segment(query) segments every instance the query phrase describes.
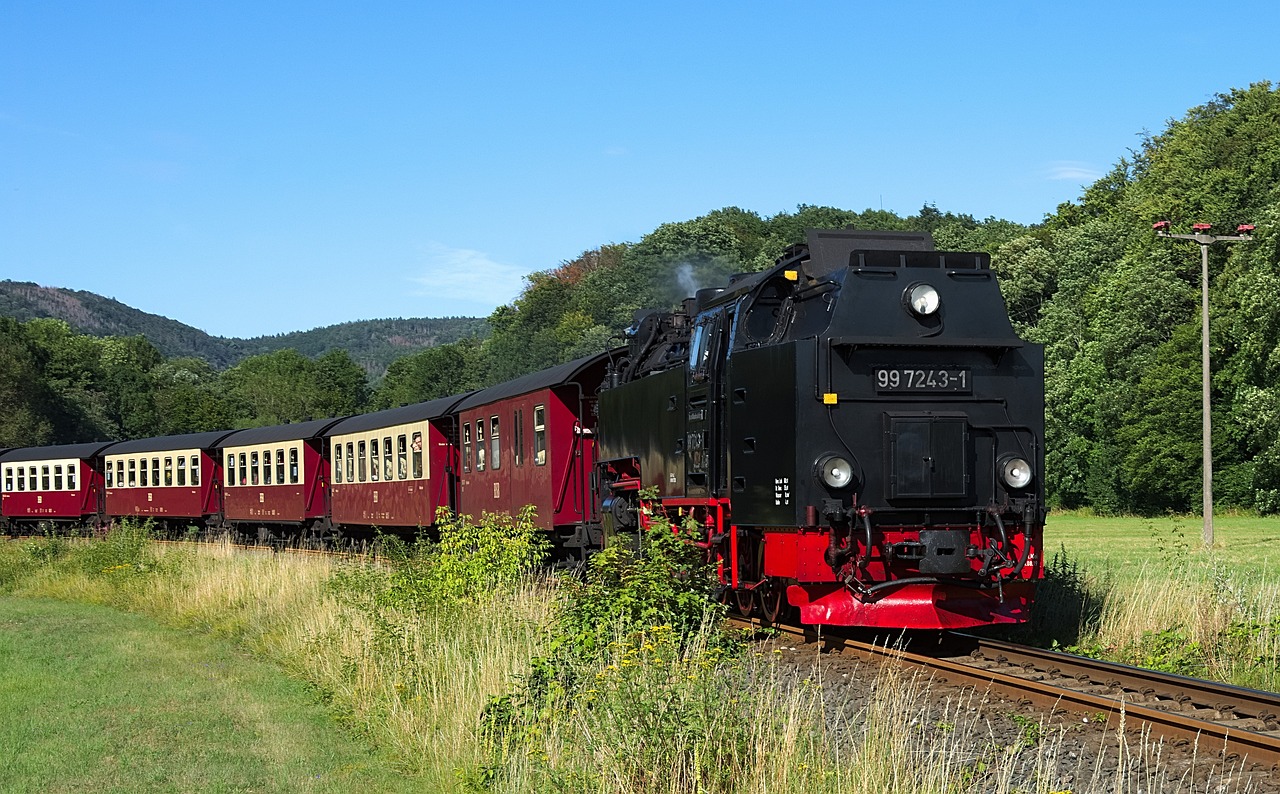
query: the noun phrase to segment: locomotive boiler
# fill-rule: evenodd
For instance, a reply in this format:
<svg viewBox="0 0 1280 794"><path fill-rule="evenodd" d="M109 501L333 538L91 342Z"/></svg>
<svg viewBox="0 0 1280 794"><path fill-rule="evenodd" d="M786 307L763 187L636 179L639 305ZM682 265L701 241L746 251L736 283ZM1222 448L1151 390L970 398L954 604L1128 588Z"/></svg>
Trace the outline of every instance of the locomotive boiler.
<svg viewBox="0 0 1280 794"><path fill-rule="evenodd" d="M772 622L794 607L804 623L945 629L1027 621L1036 581L1043 576L1044 452L1043 348L1016 337L986 253L936 251L928 234L813 230L767 271L732 278L725 287L701 290L678 311L643 313L628 332L630 344L606 375L598 403L597 478L606 537L624 539L656 511L666 512L678 524L696 521L727 600Z"/></svg>

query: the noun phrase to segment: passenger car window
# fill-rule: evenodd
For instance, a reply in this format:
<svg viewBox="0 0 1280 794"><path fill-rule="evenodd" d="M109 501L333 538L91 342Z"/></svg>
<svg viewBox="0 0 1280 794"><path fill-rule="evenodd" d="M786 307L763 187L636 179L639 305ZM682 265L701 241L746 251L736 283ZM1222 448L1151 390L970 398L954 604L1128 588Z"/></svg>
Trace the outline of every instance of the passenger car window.
<svg viewBox="0 0 1280 794"><path fill-rule="evenodd" d="M499 417L492 416L490 426L490 464L493 470L498 470L500 467L500 451L499 438L500 434L499 423Z"/></svg>
<svg viewBox="0 0 1280 794"><path fill-rule="evenodd" d="M423 477L423 439L421 431L412 433L412 453L413 477L416 479Z"/></svg>
<svg viewBox="0 0 1280 794"><path fill-rule="evenodd" d="M547 451L545 413L545 406L539 405L534 407L534 459L535 465L541 466L546 464Z"/></svg>

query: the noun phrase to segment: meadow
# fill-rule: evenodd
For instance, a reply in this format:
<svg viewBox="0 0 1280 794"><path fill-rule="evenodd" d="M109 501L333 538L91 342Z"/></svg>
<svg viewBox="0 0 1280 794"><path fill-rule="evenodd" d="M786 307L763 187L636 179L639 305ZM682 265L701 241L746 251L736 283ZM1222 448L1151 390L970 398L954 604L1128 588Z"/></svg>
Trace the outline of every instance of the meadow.
<svg viewBox="0 0 1280 794"><path fill-rule="evenodd" d="M720 629L701 577L671 577L671 570L697 568L689 549L660 532L642 558L617 550L596 556L586 579L555 577L536 568L545 549L527 517L448 524L439 544L384 542L376 559L330 559L205 544L156 546L143 527L122 527L95 544L43 537L0 545L0 589L10 603L94 605L143 618L161 629L224 642L298 686L338 724L357 757L377 759L395 772L380 789L409 785L423 791L762 792L1057 792L1149 788L1158 777L1163 790L1192 790L1205 782L1161 777L1161 749L1141 736L1115 736L1129 762L1074 760L1068 736L1044 726L1015 739L990 727L1001 715L931 697L928 684L887 673L858 685L864 696L856 710L842 706L816 669L791 663ZM1057 550L1030 637L1078 651L1262 685L1276 682L1274 570L1249 563L1280 521L1229 517L1219 523L1219 550L1197 550L1198 521L1109 519L1069 513L1051 517L1048 537ZM99 697L44 690L72 738L80 710L139 709L164 695L106 677ZM120 791L116 770L77 778L76 787ZM180 769L152 772L185 781L203 762L175 753ZM257 790L291 790L271 778L246 772ZM144 732L145 724L115 721L111 730ZM107 696L116 689L132 692L132 704ZM32 737L18 734L10 746L31 746ZM1063 769L1073 763L1072 784L1064 785Z"/></svg>
<svg viewBox="0 0 1280 794"><path fill-rule="evenodd" d="M1045 532L1049 572L1038 602L1031 638L1042 644L1061 646L1085 655L1280 692L1280 518L1234 515L1215 517L1215 544L1210 550L1202 543L1201 518L1172 516L1155 518L1103 517L1082 513L1052 513Z"/></svg>

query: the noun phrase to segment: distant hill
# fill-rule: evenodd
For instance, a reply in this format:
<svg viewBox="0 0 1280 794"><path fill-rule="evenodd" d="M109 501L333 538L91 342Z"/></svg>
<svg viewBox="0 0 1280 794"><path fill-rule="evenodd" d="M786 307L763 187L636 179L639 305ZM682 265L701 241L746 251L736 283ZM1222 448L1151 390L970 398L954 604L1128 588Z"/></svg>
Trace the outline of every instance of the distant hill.
<svg viewBox="0 0 1280 794"><path fill-rule="evenodd" d="M244 339L216 337L175 320L137 310L118 301L91 292L41 286L35 283L0 280L0 316L9 316L21 321L37 318L60 318L82 333L98 336L121 336L144 335L167 357L196 356L222 370L246 357L291 348L313 358L333 349L344 349L375 378L379 378L393 360L416 351L470 337L484 337L489 333L486 319L465 317L389 319L350 322L306 331Z"/></svg>

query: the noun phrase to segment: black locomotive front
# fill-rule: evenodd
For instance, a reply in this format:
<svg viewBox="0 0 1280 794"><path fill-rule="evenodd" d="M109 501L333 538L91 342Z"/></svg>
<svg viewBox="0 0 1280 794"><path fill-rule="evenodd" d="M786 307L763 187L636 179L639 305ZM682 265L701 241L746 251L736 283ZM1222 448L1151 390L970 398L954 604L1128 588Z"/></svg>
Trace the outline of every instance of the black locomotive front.
<svg viewBox="0 0 1280 794"><path fill-rule="evenodd" d="M727 591L745 612L760 609L773 620L790 604L805 622L896 627L951 628L1025 620L1040 568L1043 519L1043 352L1016 337L985 253L935 252L927 235L810 230L807 244L794 247L771 270L735 279L725 289L700 292L681 312L650 314L637 322L626 361L620 362L600 399L600 460L611 531L624 531L635 525L635 488L657 488L655 506L701 515Z"/></svg>

